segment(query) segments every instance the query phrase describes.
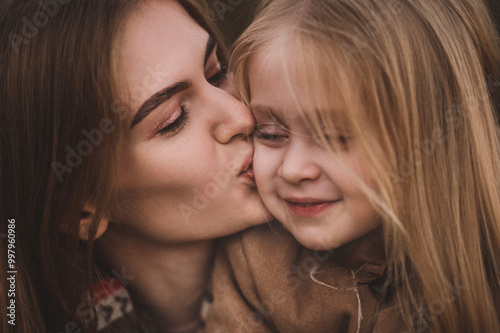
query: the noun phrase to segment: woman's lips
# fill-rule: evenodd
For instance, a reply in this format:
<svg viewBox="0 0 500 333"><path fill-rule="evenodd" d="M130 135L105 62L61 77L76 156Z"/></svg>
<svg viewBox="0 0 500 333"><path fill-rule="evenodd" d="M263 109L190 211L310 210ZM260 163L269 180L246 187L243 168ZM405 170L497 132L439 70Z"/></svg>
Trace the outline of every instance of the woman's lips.
<svg viewBox="0 0 500 333"><path fill-rule="evenodd" d="M246 170L241 173L240 172L240 177L241 177L250 181L250 182L255 183L253 168L251 164Z"/></svg>
<svg viewBox="0 0 500 333"><path fill-rule="evenodd" d="M330 208L342 199L328 201L317 199L302 198L304 199L285 199L285 201L292 213L298 217L313 217L317 215Z"/></svg>
<svg viewBox="0 0 500 333"><path fill-rule="evenodd" d="M252 164L253 160L253 152L252 150L245 160L242 166L241 170L239 174L239 177L244 178L244 179L249 181L251 184L255 185L255 182L253 168Z"/></svg>

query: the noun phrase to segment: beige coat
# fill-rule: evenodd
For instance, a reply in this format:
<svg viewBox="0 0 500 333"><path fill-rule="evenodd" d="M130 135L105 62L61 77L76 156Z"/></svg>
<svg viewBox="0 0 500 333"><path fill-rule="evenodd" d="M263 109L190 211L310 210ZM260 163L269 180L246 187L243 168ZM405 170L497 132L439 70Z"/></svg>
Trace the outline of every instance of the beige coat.
<svg viewBox="0 0 500 333"><path fill-rule="evenodd" d="M382 233L380 228L350 243L329 252L317 252L302 247L278 222L253 228L229 237L222 241L215 260L213 279L213 291L214 301L208 312L206 327L207 332L282 332L286 333L301 332L313 333L374 332L386 333L407 331L398 310L387 297L382 301L382 287L385 281L384 276L385 269Z"/></svg>

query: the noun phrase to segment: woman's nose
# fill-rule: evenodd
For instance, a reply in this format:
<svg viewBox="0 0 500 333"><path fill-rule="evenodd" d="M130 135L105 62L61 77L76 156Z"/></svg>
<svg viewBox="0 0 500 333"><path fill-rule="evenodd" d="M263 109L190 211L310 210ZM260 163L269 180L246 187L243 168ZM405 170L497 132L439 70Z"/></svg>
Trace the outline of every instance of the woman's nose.
<svg viewBox="0 0 500 333"><path fill-rule="evenodd" d="M278 170L278 176L288 183L297 185L303 181L311 180L315 180L319 178L321 174L321 169L315 161L314 156L311 151L306 142L300 142L305 140L296 139L291 141L284 154L282 162Z"/></svg>
<svg viewBox="0 0 500 333"><path fill-rule="evenodd" d="M253 116L248 108L242 103L228 93L220 90L222 96L220 101L219 112L219 121L216 123L214 131L214 137L217 142L224 144L228 143L239 137L247 139L254 129L255 123Z"/></svg>

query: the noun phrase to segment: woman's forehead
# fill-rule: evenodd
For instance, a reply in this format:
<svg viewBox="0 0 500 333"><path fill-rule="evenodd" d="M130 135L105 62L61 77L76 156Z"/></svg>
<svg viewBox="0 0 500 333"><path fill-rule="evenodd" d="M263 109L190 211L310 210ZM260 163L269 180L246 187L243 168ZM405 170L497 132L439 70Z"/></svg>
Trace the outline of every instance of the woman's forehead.
<svg viewBox="0 0 500 333"><path fill-rule="evenodd" d="M128 95L131 104L139 104L156 92L178 81L188 80L192 77L194 69L202 68L209 34L194 20L177 1L153 1L145 4L137 12L132 15L126 25L119 50L118 71L123 93ZM134 109L139 105L130 105Z"/></svg>

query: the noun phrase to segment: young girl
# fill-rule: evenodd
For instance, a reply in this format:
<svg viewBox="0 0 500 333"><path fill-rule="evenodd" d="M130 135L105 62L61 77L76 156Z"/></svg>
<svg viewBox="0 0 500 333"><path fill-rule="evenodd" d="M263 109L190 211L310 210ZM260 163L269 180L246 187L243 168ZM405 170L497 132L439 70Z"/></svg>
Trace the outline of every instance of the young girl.
<svg viewBox="0 0 500 333"><path fill-rule="evenodd" d="M214 280L214 302L209 314L208 330L239 332L500 332L500 184L497 174L500 169L498 126L493 103L498 75L498 57L494 28L482 1L368 0L275 0L264 9L235 45L232 64L243 100L250 105L256 119L254 169L257 186L265 204L284 228L277 223L254 228L227 239L216 261Z"/></svg>

